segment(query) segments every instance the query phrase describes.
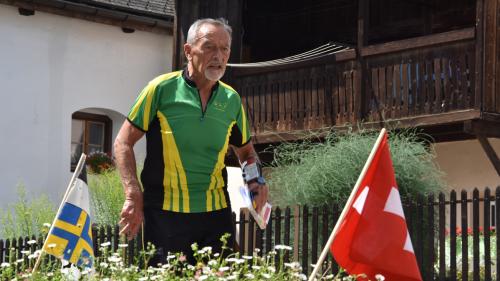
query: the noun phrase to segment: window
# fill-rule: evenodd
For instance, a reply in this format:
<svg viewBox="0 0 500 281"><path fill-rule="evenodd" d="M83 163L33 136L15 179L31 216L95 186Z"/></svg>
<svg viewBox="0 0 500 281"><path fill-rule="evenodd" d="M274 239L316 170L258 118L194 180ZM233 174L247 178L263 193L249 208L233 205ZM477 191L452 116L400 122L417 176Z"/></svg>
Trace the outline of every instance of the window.
<svg viewBox="0 0 500 281"><path fill-rule="evenodd" d="M104 115L79 112L75 112L72 116L71 147L71 170L74 170L82 152L88 154L95 152L100 152L111 153L111 135L112 123L110 118Z"/></svg>

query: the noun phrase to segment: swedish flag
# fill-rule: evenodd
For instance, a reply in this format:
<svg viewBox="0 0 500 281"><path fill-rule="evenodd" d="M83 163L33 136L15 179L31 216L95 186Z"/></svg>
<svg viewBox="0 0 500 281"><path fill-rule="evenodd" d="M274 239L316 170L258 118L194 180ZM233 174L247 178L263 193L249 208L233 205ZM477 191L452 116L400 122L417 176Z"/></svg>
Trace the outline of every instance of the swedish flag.
<svg viewBox="0 0 500 281"><path fill-rule="evenodd" d="M44 245L44 250L48 253L77 265L87 267L92 267L94 252L93 254L91 224L89 212L89 196L87 184L82 179L76 179L74 184L69 193L58 215Z"/></svg>

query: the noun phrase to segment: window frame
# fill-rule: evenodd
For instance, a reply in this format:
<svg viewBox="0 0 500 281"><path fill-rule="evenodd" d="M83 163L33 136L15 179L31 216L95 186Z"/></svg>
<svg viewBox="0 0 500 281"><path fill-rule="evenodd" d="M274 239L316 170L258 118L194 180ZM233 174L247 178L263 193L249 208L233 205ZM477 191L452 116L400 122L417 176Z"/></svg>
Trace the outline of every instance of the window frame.
<svg viewBox="0 0 500 281"><path fill-rule="evenodd" d="M82 148L82 153L88 154L89 139L88 134L90 127L90 122L97 122L104 123L104 137L103 152L111 155L112 149L111 151L112 128L112 120L108 116L99 114L83 112L77 111L72 114L72 120L80 120L84 122L84 138ZM72 173L75 169L76 165L70 162L70 169ZM71 130L72 134L73 127L72 125ZM70 144L72 141L70 137Z"/></svg>

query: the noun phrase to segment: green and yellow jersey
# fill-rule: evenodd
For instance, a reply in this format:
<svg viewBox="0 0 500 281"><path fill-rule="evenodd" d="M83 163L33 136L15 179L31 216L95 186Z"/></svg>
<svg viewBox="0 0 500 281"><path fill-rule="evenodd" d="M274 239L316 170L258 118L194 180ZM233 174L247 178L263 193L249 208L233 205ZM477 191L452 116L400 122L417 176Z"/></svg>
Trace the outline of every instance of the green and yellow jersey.
<svg viewBox="0 0 500 281"><path fill-rule="evenodd" d="M213 89L205 111L202 110L201 101L196 85L185 75L186 71L178 71L159 76L151 81L140 94L131 109L127 119L135 126L146 133L147 145L147 153L141 178L144 189L144 199L145 207L158 208L169 211L189 213L213 211L228 207L229 201L226 184L227 175L224 160L229 144L241 147L250 141L250 131L247 118L238 93L231 87L221 82L217 82Z"/></svg>

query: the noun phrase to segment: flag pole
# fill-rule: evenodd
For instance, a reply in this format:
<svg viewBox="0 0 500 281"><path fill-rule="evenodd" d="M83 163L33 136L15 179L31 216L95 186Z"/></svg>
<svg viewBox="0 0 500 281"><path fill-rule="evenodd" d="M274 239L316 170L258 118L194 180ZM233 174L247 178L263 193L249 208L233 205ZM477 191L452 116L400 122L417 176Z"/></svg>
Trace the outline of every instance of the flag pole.
<svg viewBox="0 0 500 281"><path fill-rule="evenodd" d="M69 193L72 188L74 182L81 172L84 166L84 165L86 158L86 154L82 153L78 163L72 176L62 200L57 211L44 242L42 246L41 251L33 268L32 273L33 274L35 273L40 263L44 253L45 243L46 245L49 235L52 231L59 214L66 200Z"/></svg>
<svg viewBox="0 0 500 281"><path fill-rule="evenodd" d="M341 223L346 215L352 203L357 192L360 187L362 179L364 178L367 171L383 138L386 133L386 129L382 128L369 156L357 181L353 189L343 210L339 217L335 226L325 246L322 251L308 280L309 281L313 281L328 252L330 245L333 241L337 233Z"/></svg>

